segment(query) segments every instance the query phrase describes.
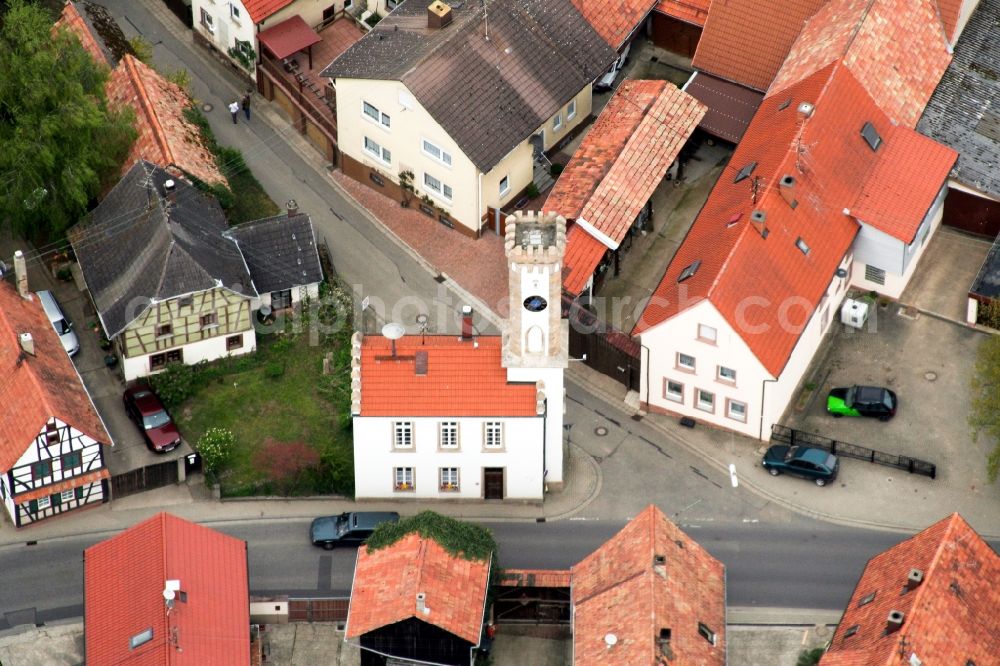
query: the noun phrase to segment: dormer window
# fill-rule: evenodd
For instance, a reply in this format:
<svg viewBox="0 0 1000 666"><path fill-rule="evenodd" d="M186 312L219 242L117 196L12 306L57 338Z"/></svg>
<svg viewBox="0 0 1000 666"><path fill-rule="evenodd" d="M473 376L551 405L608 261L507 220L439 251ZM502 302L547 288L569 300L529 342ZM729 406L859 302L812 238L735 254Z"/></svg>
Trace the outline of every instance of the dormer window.
<svg viewBox="0 0 1000 666"><path fill-rule="evenodd" d="M882 142L882 138L874 126L871 122L866 122L861 131L861 135L872 150L877 151Z"/></svg>
<svg viewBox="0 0 1000 666"><path fill-rule="evenodd" d="M683 269L677 279L678 284L694 276L701 264L701 260L699 258L687 266Z"/></svg>
<svg viewBox="0 0 1000 666"><path fill-rule="evenodd" d="M757 162L751 162L742 168L736 175L733 182L736 183L748 178L752 174L754 170L757 165Z"/></svg>
<svg viewBox="0 0 1000 666"><path fill-rule="evenodd" d="M796 246L803 254L808 255L810 248L806 242L800 237L795 242Z"/></svg>

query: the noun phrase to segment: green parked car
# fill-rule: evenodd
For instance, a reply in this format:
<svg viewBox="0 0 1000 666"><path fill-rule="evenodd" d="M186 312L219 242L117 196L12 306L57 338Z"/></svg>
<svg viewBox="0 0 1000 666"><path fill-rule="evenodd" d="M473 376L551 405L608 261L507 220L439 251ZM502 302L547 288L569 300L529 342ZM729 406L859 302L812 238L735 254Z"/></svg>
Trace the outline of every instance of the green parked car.
<svg viewBox="0 0 1000 666"><path fill-rule="evenodd" d="M887 421L895 415L898 404L897 395L892 391L883 387L853 386L848 388L835 388L830 391L827 402L827 411L835 417L850 416L865 416L877 418L881 421Z"/></svg>

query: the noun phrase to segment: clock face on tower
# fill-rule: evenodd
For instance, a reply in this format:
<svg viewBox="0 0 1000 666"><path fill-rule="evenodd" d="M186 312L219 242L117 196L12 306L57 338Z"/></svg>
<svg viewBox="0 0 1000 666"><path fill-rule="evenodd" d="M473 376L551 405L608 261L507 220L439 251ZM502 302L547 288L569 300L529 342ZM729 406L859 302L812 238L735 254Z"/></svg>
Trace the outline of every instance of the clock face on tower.
<svg viewBox="0 0 1000 666"><path fill-rule="evenodd" d="M525 299L523 303L525 309L531 312L542 312L547 306L547 302L541 295L532 295Z"/></svg>

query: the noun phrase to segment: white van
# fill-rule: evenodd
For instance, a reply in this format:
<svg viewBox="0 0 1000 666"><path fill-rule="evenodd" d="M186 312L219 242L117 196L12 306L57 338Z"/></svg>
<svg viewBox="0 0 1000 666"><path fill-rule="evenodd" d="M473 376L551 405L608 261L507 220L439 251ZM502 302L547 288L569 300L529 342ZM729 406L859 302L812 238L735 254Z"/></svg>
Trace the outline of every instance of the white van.
<svg viewBox="0 0 1000 666"><path fill-rule="evenodd" d="M593 89L596 92L604 92L612 89L619 73L623 67L627 64L631 46L631 42L625 46L625 47L617 59L608 71L594 82Z"/></svg>
<svg viewBox="0 0 1000 666"><path fill-rule="evenodd" d="M66 352L72 357L79 351L79 340L73 329L73 325L66 317L61 307L53 294L49 290L35 292L48 318L59 337Z"/></svg>

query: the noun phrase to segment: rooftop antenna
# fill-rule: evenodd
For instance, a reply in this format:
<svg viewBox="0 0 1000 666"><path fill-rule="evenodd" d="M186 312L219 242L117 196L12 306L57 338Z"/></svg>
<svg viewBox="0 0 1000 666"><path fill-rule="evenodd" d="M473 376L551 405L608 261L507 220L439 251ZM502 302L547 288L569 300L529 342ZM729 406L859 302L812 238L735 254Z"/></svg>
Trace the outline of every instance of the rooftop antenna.
<svg viewBox="0 0 1000 666"><path fill-rule="evenodd" d="M488 23L487 0L480 0L483 10L484 15L485 37L486 41L490 40L488 28Z"/></svg>
<svg viewBox="0 0 1000 666"><path fill-rule="evenodd" d="M391 341L392 349L392 357L393 359L397 358L396 347L396 340L400 339L405 333L405 329L401 324L394 322L389 322L382 327L381 332L383 336Z"/></svg>
<svg viewBox="0 0 1000 666"><path fill-rule="evenodd" d="M425 343L425 336L428 326L428 317L425 313L421 313L416 316L415 320L420 329L421 337L421 345L423 346Z"/></svg>
<svg viewBox="0 0 1000 666"><path fill-rule="evenodd" d="M760 186L762 178L759 176L753 176L750 182L752 203L757 204L758 195L760 190Z"/></svg>

